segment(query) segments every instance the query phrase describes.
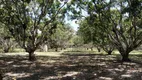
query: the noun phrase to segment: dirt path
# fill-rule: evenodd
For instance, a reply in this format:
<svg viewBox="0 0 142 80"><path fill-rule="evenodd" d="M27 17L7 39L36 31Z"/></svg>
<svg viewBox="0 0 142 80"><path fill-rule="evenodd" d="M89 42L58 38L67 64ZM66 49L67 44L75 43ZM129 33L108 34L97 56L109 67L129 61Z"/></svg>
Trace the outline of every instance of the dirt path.
<svg viewBox="0 0 142 80"><path fill-rule="evenodd" d="M3 80L12 80L13 77L13 80L142 80L142 64L138 63L130 62L124 62L124 63L117 61L117 59L116 55L111 55L109 56L107 55L82 54L74 55L69 55L65 54L67 55L57 56L47 56L41 57L43 56L37 57L38 59L37 61L31 62L27 60L27 57L19 56L15 56L1 57L0 60L0 69L3 69L3 76L4 76ZM63 53L65 52L62 52L59 54Z"/></svg>

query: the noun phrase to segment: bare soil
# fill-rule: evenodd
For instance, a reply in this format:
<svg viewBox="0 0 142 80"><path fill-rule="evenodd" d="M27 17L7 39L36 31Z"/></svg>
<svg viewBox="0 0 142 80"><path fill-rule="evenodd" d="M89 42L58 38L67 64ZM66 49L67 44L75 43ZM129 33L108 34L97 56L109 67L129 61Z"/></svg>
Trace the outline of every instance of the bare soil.
<svg viewBox="0 0 142 80"><path fill-rule="evenodd" d="M142 66L141 62L137 61L127 62L123 62L119 61L117 55L113 55L95 54L69 54L65 53L61 55L63 56L43 56L37 57L37 60L32 62L27 60L29 58L25 56L16 55L18 56L1 56L0 59L0 70L3 77L3 80L142 80ZM136 57L141 57L140 55Z"/></svg>

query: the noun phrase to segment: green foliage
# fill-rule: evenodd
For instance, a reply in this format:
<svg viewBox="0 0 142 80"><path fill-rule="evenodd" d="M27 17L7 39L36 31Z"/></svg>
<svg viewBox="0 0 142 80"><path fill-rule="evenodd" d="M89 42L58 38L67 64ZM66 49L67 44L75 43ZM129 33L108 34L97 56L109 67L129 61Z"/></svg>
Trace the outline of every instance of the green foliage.
<svg viewBox="0 0 142 80"><path fill-rule="evenodd" d="M122 1L112 0L107 1L105 0L90 0L82 2L82 0L78 1L74 1L74 5L76 2L76 5L82 5L77 7L79 7L85 11L88 12L88 16L90 17L86 17L80 25L81 26L80 29L81 35L83 35L85 37L86 41L90 41L89 39L93 40L98 43L103 45L103 47L106 43L110 43L114 45L119 51L125 60L129 60L128 57L129 53L134 49L142 44L142 32L141 27L142 17L141 19L142 13L142 5L141 7L142 1L140 0L120 0ZM91 36L91 32L93 35L94 37ZM80 6L86 6L83 8ZM88 3L85 5L84 4L84 3ZM83 14L79 14L77 15L81 15ZM88 37L89 35L91 37ZM74 10L76 10L75 8ZM88 33L88 36L87 35Z"/></svg>
<svg viewBox="0 0 142 80"><path fill-rule="evenodd" d="M0 16L1 19L0 22L4 23L8 28L8 29L12 35L22 48L24 48L27 52L32 53L38 48L40 44L44 43L47 39L48 38L52 35L54 31L57 27L57 21L63 21L66 14L61 12L65 12L65 4L67 4L67 2L64 2L64 4L60 4L62 3L58 0L2 0L0 3L3 6L0 6L0 13L4 13ZM64 11L62 11L63 9Z"/></svg>
<svg viewBox="0 0 142 80"><path fill-rule="evenodd" d="M7 29L7 28L4 24L0 23L0 50L1 48L3 52L8 52L13 49L16 45L16 44L13 38Z"/></svg>
<svg viewBox="0 0 142 80"><path fill-rule="evenodd" d="M72 39L73 45L77 47L83 46L84 42L84 41L81 36L75 35L74 36Z"/></svg>
<svg viewBox="0 0 142 80"><path fill-rule="evenodd" d="M60 24L62 23L58 24L56 29L52 36L51 37L51 42L54 42L50 45L52 46L53 44L53 47L59 47L64 48L70 45L70 42L68 41L70 41L72 37L74 32L70 25L68 24Z"/></svg>

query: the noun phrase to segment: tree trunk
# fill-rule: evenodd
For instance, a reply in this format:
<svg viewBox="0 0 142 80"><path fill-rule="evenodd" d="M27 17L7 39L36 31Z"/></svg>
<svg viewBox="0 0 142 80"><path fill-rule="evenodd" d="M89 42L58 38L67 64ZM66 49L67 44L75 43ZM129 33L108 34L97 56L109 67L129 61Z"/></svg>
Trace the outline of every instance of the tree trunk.
<svg viewBox="0 0 142 80"><path fill-rule="evenodd" d="M108 55L111 55L112 51L108 51L108 53L107 51Z"/></svg>
<svg viewBox="0 0 142 80"><path fill-rule="evenodd" d="M8 49L4 49L4 53L8 53L10 51Z"/></svg>
<svg viewBox="0 0 142 80"><path fill-rule="evenodd" d="M58 50L58 48L55 48L56 53Z"/></svg>
<svg viewBox="0 0 142 80"><path fill-rule="evenodd" d="M8 53L10 49L11 48L4 48L3 52L4 50L4 53Z"/></svg>
<svg viewBox="0 0 142 80"><path fill-rule="evenodd" d="M98 52L101 52L101 49L99 48L97 48Z"/></svg>
<svg viewBox="0 0 142 80"><path fill-rule="evenodd" d="M1 72L0 75L0 80L3 80L3 77Z"/></svg>
<svg viewBox="0 0 142 80"><path fill-rule="evenodd" d="M34 52L33 50L33 52L29 52L29 61L35 61L36 59Z"/></svg>
<svg viewBox="0 0 142 80"><path fill-rule="evenodd" d="M126 62L130 62L131 60L129 58L129 53L121 53L122 57L122 61Z"/></svg>
<svg viewBox="0 0 142 80"><path fill-rule="evenodd" d="M92 50L90 51L93 51L93 47L89 48Z"/></svg>

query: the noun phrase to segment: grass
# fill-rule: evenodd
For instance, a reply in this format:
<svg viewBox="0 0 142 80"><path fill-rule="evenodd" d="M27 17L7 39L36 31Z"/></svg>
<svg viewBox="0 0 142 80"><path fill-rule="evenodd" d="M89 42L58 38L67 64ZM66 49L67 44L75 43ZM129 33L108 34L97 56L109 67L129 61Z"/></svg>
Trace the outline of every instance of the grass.
<svg viewBox="0 0 142 80"><path fill-rule="evenodd" d="M35 52L36 56L61 56L71 54L71 55L76 54L108 54L102 50L101 52L98 52L96 48L93 48L93 51L89 50L87 50L84 48L68 48L67 50L59 51L60 52L55 52L52 50L51 50L48 52L38 52L40 51L36 52L38 51ZM0 56L18 56L16 55L28 56L28 53L26 52L23 51L25 50L18 48L13 50L15 51L13 52L3 54L2 52ZM135 50L130 53L130 57L132 58L132 56L137 55L135 56L140 55L142 55L142 50ZM115 55L116 55L120 58L121 57L119 52L116 50L115 50L111 53Z"/></svg>

